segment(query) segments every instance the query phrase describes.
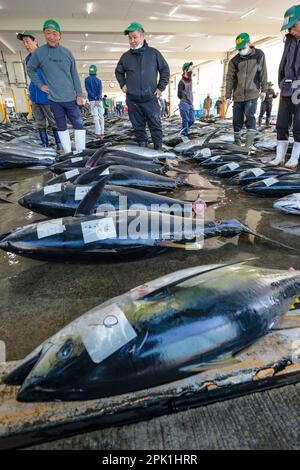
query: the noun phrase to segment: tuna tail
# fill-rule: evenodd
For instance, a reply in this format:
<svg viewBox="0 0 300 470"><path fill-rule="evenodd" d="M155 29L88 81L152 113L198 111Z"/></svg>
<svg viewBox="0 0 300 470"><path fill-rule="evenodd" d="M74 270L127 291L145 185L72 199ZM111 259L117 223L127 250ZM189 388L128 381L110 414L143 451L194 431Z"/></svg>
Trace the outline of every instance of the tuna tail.
<svg viewBox="0 0 300 470"><path fill-rule="evenodd" d="M93 167L97 166L98 159L100 158L107 152L108 148L109 147L113 144L109 143L105 143L100 149L96 151L93 155L88 161L86 165L86 167Z"/></svg>
<svg viewBox="0 0 300 470"><path fill-rule="evenodd" d="M93 211L95 204L104 188L109 178L109 174L108 176L103 176L99 182L93 186L80 203L76 211L74 216L77 217L86 216L90 215Z"/></svg>
<svg viewBox="0 0 300 470"><path fill-rule="evenodd" d="M75 185L79 184L80 185L88 184L95 180L96 179L100 179L102 175L103 172L109 168L110 164L104 164L95 167L83 174L78 177L74 182Z"/></svg>

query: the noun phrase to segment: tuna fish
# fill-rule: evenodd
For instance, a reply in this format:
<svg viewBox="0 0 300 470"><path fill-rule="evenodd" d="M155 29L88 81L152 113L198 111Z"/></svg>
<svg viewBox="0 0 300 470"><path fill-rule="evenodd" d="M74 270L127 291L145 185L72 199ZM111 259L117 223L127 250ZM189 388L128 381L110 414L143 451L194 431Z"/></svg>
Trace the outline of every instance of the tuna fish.
<svg viewBox="0 0 300 470"><path fill-rule="evenodd" d="M289 170L282 168L277 168L271 167L261 168L257 166L246 170L232 177L230 181L231 184L236 185L245 186L258 181L272 177L277 177L285 175L289 175L293 173Z"/></svg>
<svg viewBox="0 0 300 470"><path fill-rule="evenodd" d="M297 215L300 215L300 193L294 193L275 201L273 207L286 213Z"/></svg>
<svg viewBox="0 0 300 470"><path fill-rule="evenodd" d="M300 174L295 173L288 176L284 175L280 177L271 177L258 182L247 185L243 189L248 192L259 196L266 197L279 197L295 193L296 192L300 192Z"/></svg>
<svg viewBox="0 0 300 470"><path fill-rule="evenodd" d="M113 396L135 391L186 378L207 369L229 363L233 355L250 345L269 332L289 309L300 291L300 273L265 269L241 264L228 265L212 265L186 269L155 280L100 305L78 318L39 346L28 356L4 379L8 385L22 385L16 398L23 402L84 400Z"/></svg>

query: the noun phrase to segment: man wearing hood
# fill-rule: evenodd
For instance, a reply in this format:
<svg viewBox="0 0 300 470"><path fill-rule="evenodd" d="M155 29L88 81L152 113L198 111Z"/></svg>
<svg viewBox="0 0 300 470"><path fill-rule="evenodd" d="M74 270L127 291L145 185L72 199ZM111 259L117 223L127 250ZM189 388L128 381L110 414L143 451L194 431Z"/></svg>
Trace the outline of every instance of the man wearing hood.
<svg viewBox="0 0 300 470"><path fill-rule="evenodd" d="M276 159L269 163L273 165L279 165L284 163L289 143L289 130L293 124L293 129L294 143L291 157L285 165L286 168L295 169L298 165L300 154L300 102L299 97L300 81L300 5L296 5L287 10L284 17L284 22L281 31L288 30L288 34L286 35L285 46L281 62L279 68L279 87L281 91L279 108L277 118L276 131L277 129L277 144Z"/></svg>
<svg viewBox="0 0 300 470"><path fill-rule="evenodd" d="M181 134L187 137L190 126L195 123L195 116L193 104L192 76L193 72L192 67L194 62L187 62L182 66L183 73L182 77L178 84L178 97L180 100L179 107L182 120L182 127Z"/></svg>
<svg viewBox="0 0 300 470"><path fill-rule="evenodd" d="M169 66L159 51L151 47L149 47L145 39L144 27L140 23L133 22L129 26L123 33L129 38L130 50L123 54L115 70L115 74L121 88L126 95L129 117L133 127L138 144L142 147L147 147L147 141L146 124L148 124L155 150L161 150L162 144L161 108L158 101L168 84L170 76Z"/></svg>
<svg viewBox="0 0 300 470"><path fill-rule="evenodd" d="M267 86L267 70L265 56L262 50L255 48L251 43L249 33L241 33L236 39L236 49L239 53L229 61L228 71L226 81L226 98L227 110L230 105L233 97L233 116L234 138L236 145L241 145L241 132L243 128L246 117L246 126L247 130L246 141L246 147L252 148L255 139L256 131L256 120L255 115L257 108L257 103L259 96L263 102L266 96Z"/></svg>

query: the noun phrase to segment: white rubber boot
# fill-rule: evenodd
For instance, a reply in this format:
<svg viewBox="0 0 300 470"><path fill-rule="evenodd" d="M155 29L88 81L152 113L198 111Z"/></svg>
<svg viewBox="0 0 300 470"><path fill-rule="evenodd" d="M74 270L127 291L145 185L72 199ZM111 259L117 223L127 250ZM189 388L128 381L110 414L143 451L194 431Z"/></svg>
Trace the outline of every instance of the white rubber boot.
<svg viewBox="0 0 300 470"><path fill-rule="evenodd" d="M269 165L275 166L279 166L280 164L284 163L285 159L285 158L289 144L289 141L277 141L276 154L276 158L270 162L269 161Z"/></svg>
<svg viewBox="0 0 300 470"><path fill-rule="evenodd" d="M85 149L86 143L86 132L84 129L80 130L76 129L75 131L74 129L75 139L75 146L76 152L81 152Z"/></svg>
<svg viewBox="0 0 300 470"><path fill-rule="evenodd" d="M294 142L292 153L290 160L285 164L285 167L289 169L296 169L298 165L299 161L300 153L300 142Z"/></svg>
<svg viewBox="0 0 300 470"><path fill-rule="evenodd" d="M64 130L66 131L58 131L58 134L65 154L70 153L71 151L71 144L70 135L68 130Z"/></svg>

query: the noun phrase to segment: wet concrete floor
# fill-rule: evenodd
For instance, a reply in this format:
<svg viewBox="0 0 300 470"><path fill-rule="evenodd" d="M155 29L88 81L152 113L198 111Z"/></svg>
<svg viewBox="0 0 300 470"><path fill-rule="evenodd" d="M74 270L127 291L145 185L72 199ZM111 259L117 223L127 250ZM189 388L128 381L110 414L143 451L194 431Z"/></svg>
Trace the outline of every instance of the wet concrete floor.
<svg viewBox="0 0 300 470"><path fill-rule="evenodd" d="M0 251L0 340L5 341L7 361L21 359L47 338L71 321L103 301L120 294L140 284L176 270L198 265L236 261L254 257L259 258L251 263L271 268L300 268L299 253L280 248L251 235L242 235L229 240L209 240L202 251L169 251L157 257L131 262L109 264L91 263L41 262ZM236 218L258 232L278 241L300 249L300 217L282 214L272 208L273 199L259 198L244 193L240 188L230 186L225 181L213 180L216 190L204 192L210 201L217 201L206 211L206 218L218 220ZM12 229L44 218L25 209L18 205L17 201L24 193L40 188L52 175L47 169L41 170L24 169L1 171L0 180L10 181L15 180L14 191L10 198L12 204L0 202L0 234ZM278 228L279 223L284 226L291 225L288 232ZM173 195L177 197L185 197L184 190ZM211 178L209 172L201 170L201 175ZM196 198L197 191L188 197Z"/></svg>

